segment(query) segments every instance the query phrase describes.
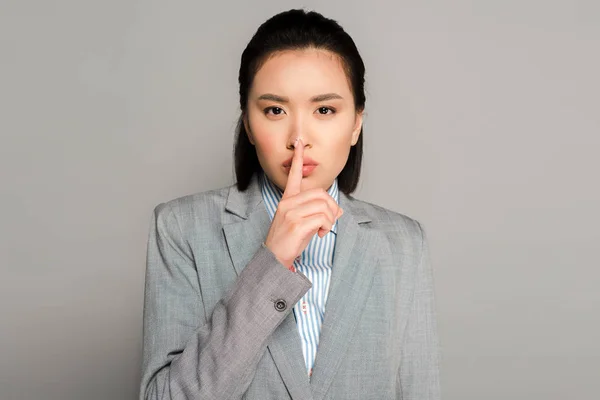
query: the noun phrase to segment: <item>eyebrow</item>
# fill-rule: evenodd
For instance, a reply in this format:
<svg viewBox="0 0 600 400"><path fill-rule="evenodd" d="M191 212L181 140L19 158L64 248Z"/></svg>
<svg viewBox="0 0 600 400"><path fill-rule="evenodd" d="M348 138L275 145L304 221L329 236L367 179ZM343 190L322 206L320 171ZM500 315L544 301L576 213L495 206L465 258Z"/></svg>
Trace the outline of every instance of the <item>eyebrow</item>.
<svg viewBox="0 0 600 400"><path fill-rule="evenodd" d="M315 103L331 100L338 99L343 99L343 97L336 93L325 93L327 94L322 94L314 96L310 99L310 102ZM268 100L281 103L290 103L288 98L269 93L262 95L258 97L258 100Z"/></svg>

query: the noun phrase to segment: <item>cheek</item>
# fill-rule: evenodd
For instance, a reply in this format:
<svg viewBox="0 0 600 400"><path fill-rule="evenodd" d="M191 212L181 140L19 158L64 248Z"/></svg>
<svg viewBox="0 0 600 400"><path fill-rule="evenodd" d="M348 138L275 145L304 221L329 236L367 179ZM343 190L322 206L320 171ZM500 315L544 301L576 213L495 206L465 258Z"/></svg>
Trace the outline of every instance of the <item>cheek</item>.
<svg viewBox="0 0 600 400"><path fill-rule="evenodd" d="M345 123L340 123L331 134L327 135L326 138L328 145L327 147L342 155L348 152L352 144L352 135L354 124L352 121L347 120L343 122Z"/></svg>
<svg viewBox="0 0 600 400"><path fill-rule="evenodd" d="M255 145L257 150L257 153L260 159L268 162L270 158L271 158L275 151L275 146L272 141L268 140L262 140L264 141L257 140Z"/></svg>
<svg viewBox="0 0 600 400"><path fill-rule="evenodd" d="M352 129L354 125L352 122L345 121L345 123L340 126L336 135L331 135L328 141L328 145L326 146L328 154L325 156L330 159L331 167L339 173L346 163L352 144Z"/></svg>
<svg viewBox="0 0 600 400"><path fill-rule="evenodd" d="M340 169L344 166L347 160L351 146L350 145L350 138L344 138L344 140L338 142L336 147L332 155L335 161L336 166Z"/></svg>
<svg viewBox="0 0 600 400"><path fill-rule="evenodd" d="M273 131L273 127L263 122L259 117L251 122L252 135L254 139L256 151L260 160L268 162L273 158L273 155L277 153L277 149L281 147L281 144L276 140L280 135Z"/></svg>

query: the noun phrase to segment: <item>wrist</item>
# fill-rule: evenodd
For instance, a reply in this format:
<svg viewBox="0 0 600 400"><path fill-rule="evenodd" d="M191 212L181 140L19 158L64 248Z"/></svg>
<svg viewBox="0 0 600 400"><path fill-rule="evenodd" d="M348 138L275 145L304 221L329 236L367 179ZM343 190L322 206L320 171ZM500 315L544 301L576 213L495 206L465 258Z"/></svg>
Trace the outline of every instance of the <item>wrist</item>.
<svg viewBox="0 0 600 400"><path fill-rule="evenodd" d="M267 245L266 242L263 242L263 246L269 250L281 264L290 270L290 271L295 273L296 272L296 268L294 266L294 262L293 260L288 262L288 261L281 260Z"/></svg>

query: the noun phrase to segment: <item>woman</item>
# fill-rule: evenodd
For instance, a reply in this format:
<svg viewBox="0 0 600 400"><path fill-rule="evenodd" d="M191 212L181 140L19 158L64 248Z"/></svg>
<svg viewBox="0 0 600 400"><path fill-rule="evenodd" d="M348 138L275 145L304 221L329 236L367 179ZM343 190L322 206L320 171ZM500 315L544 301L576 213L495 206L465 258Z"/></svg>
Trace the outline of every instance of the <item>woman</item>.
<svg viewBox="0 0 600 400"><path fill-rule="evenodd" d="M258 29L242 55L239 77L241 113L235 148L236 185L173 200L155 208L148 246L145 296L143 372L140 399L439 399L438 352L432 277L424 232L418 222L400 214L350 197L359 180L362 152L362 119L365 103L363 62L351 38L336 22L313 12L293 10L273 16Z"/></svg>

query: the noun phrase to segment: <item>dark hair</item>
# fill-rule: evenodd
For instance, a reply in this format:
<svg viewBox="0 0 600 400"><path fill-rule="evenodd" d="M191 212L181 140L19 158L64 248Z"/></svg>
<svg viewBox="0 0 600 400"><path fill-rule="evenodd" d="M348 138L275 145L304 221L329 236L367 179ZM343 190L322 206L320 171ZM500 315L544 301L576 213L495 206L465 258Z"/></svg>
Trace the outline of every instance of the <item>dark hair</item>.
<svg viewBox="0 0 600 400"><path fill-rule="evenodd" d="M238 190L246 190L254 173L262 171L254 146L250 142L243 121L247 111L248 95L255 75L270 55L277 51L311 48L327 50L337 54L343 65L353 94L356 111L363 111L365 106L364 80L365 66L353 40L337 22L313 11L309 12L302 10L290 10L273 16L259 27L242 54L239 72L239 90L241 114L237 123L234 156ZM347 162L337 178L339 190L347 194L352 193L356 188L359 180L362 160L362 127L357 143L351 147Z"/></svg>

